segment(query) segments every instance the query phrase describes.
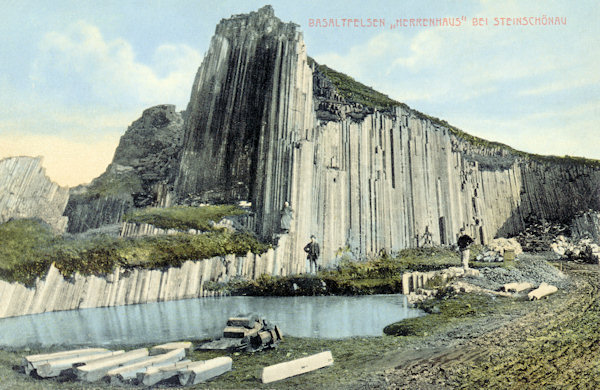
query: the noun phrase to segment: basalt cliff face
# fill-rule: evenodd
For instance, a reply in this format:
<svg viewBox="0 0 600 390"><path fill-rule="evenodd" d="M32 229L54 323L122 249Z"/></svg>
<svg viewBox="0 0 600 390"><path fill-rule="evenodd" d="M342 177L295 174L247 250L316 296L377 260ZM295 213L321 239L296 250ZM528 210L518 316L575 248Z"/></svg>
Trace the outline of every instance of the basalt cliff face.
<svg viewBox="0 0 600 390"><path fill-rule="evenodd" d="M298 26L292 23L283 23L273 15L273 9L268 6L247 15L238 15L219 23L207 54L197 74L187 110L189 116L185 126L184 145L176 187L180 200L185 202L195 198L207 201L219 201L250 200L256 211L260 236L269 236L273 234L280 206L291 196L292 186L291 178L298 141L314 128L314 114L312 108L312 71L308 65L305 48Z"/></svg>
<svg viewBox="0 0 600 390"><path fill-rule="evenodd" d="M553 159L526 155L500 145L486 145L454 131L451 127L398 103L381 106L366 104L343 90L307 58L302 36L296 24L280 22L268 6L258 11L224 20L218 25L206 57L197 74L188 109L182 157L175 188L180 202L188 202L192 199L225 201L250 200L257 215L257 233L268 239L279 231L280 211L287 200L295 211L287 242L291 269L305 271L303 247L313 233L321 244L324 264L331 261L339 250L346 248L361 256L416 246L454 243L461 227L483 244L495 236L511 235L522 229L528 218L569 219L577 210L600 209L600 171L596 164L567 159Z"/></svg>
<svg viewBox="0 0 600 390"><path fill-rule="evenodd" d="M574 159L533 156L466 135L445 123L420 113L309 59L298 24L281 22L269 5L249 14L237 15L219 22L205 58L198 70L185 116L176 112L172 105L149 108L126 132L106 173L87 186L74 189L66 210L71 233L117 222L129 208L156 205L251 201L255 232L264 239L278 239L281 211L286 200L292 205L293 219L285 241L289 273L305 271L304 247L313 233L321 244L323 264L331 262L342 249L362 257L417 246L454 243L462 227L480 243L521 231L529 219L570 220L578 211L600 210L600 171L598 163Z"/></svg>
<svg viewBox="0 0 600 390"><path fill-rule="evenodd" d="M0 224L12 219L27 218L40 218L59 232L63 232L67 224L67 218L62 215L68 200L69 194L68 188L59 186L48 178L42 165L42 157L12 157L0 160Z"/></svg>
<svg viewBox="0 0 600 390"><path fill-rule="evenodd" d="M111 163L105 172L90 184L71 189L71 194L65 213L69 218L68 232L77 233L104 225L118 223L122 215L133 207L162 206L170 204L171 200L172 187L178 167L183 138L183 114L175 111L175 105L160 105L145 110L140 118L133 122L121 139Z"/></svg>

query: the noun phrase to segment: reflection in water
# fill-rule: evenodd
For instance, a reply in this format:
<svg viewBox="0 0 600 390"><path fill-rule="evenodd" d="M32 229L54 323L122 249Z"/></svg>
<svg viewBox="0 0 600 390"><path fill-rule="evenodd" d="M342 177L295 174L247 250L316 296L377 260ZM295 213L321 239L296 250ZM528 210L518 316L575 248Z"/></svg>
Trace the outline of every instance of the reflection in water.
<svg viewBox="0 0 600 390"><path fill-rule="evenodd" d="M280 327L285 335L301 337L336 338L355 336L379 336L386 325L407 318L419 316L423 312L408 307L406 297L401 295L349 296L289 297L231 297L194 299L105 308L100 308L48 313L11 318L0 319L0 346L20 347L30 345L88 345L121 344L127 345L163 342L175 340L219 337L228 317L249 313L257 313Z"/></svg>

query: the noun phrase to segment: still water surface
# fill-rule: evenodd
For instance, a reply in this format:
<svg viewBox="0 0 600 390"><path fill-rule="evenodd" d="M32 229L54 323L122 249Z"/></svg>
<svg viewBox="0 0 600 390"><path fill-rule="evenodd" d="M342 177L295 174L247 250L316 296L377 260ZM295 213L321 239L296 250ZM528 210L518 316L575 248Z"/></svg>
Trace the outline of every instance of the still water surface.
<svg viewBox="0 0 600 390"><path fill-rule="evenodd" d="M264 297L249 297L243 296L215 298L204 298L126 306L46 313L5 319L0 319L0 346L21 347L27 346L76 345L98 345L117 344L130 345L188 339L219 338L228 317L249 313L257 313L280 327L285 336L328 338L332 339L356 336L379 336L386 325L403 319L423 315L420 310L408 307L406 297L402 295L373 295L369 296Z"/></svg>

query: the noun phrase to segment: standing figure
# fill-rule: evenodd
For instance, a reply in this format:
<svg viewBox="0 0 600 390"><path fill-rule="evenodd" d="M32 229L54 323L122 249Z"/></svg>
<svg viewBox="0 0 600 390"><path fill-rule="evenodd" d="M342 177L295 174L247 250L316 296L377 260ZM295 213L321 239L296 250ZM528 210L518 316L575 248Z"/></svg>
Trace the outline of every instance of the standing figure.
<svg viewBox="0 0 600 390"><path fill-rule="evenodd" d="M469 262L470 251L469 246L473 243L473 239L465 233L465 229L461 228L460 232L460 236L457 242L459 249L461 253L462 260L462 264L465 271L469 269L468 260Z"/></svg>
<svg viewBox="0 0 600 390"><path fill-rule="evenodd" d="M427 247L431 247L433 245L432 242L432 234L429 230L427 225L423 236L423 245Z"/></svg>
<svg viewBox="0 0 600 390"><path fill-rule="evenodd" d="M280 230L281 232L285 234L289 233L290 228L293 217L292 215L293 211L288 202L286 201L281 211Z"/></svg>
<svg viewBox="0 0 600 390"><path fill-rule="evenodd" d="M315 240L315 236L311 234L311 240L304 248L304 250L307 254L307 259L309 262L310 274L316 274L317 268L317 260L320 254L320 249L318 244Z"/></svg>

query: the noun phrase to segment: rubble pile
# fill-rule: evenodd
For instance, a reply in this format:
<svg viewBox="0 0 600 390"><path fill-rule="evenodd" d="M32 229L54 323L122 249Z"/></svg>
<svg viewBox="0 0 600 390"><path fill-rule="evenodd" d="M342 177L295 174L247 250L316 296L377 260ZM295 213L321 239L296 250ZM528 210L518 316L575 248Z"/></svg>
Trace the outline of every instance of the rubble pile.
<svg viewBox="0 0 600 390"><path fill-rule="evenodd" d="M568 238L561 235L556 238L550 246L553 252L565 259L576 261L581 261L596 264L596 263L600 264L600 246L590 238Z"/></svg>
<svg viewBox="0 0 600 390"><path fill-rule="evenodd" d="M556 222L550 222L543 219L539 221L528 221L526 229L514 238L520 243L523 251L528 252L546 252L550 250L550 246L554 241L556 237L561 235L566 236L570 236L570 227L564 224Z"/></svg>
<svg viewBox="0 0 600 390"><path fill-rule="evenodd" d="M476 258L478 261L491 262L500 262L504 261L504 257L505 251L509 250L513 252L515 256L520 255L523 251L521 246L518 241L514 238L506 239L508 238L498 238L491 241L487 246Z"/></svg>
<svg viewBox="0 0 600 390"><path fill-rule="evenodd" d="M569 285L569 280L565 274L544 260L543 256L529 253L522 253L519 257L519 261L515 262L515 266L510 268L498 267L487 267L480 269L480 277L469 277L465 278L466 282L491 290L500 290L505 284L512 283L521 283L526 282L531 284L537 286L544 282L554 285L561 289L566 289Z"/></svg>

